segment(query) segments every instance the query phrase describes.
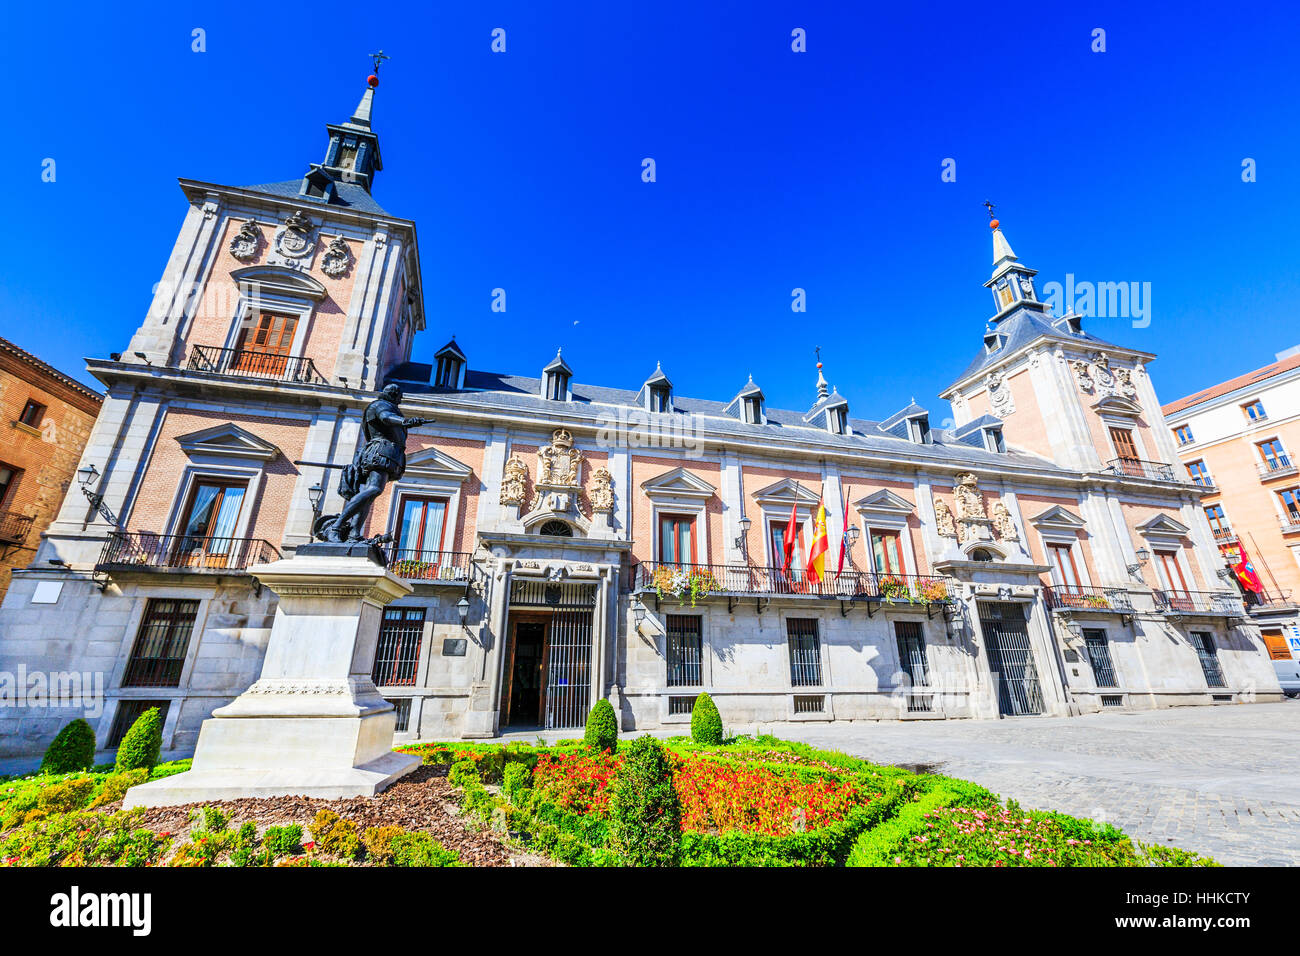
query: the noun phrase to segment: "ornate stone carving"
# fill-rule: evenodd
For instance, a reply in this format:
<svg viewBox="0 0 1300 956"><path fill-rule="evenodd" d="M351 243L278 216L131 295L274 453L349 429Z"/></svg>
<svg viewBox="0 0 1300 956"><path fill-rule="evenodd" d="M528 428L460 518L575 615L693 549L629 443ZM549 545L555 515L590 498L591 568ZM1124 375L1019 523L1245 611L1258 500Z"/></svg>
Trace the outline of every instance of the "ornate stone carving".
<svg viewBox="0 0 1300 956"><path fill-rule="evenodd" d="M1000 372L989 373L985 380L985 384L988 391L993 414L1000 418L1005 418L1015 412L1016 408L1011 391Z"/></svg>
<svg viewBox="0 0 1300 956"><path fill-rule="evenodd" d="M538 485L573 488L580 488L583 453L574 447L572 436L567 430L558 429L554 432L551 444L540 449L538 453Z"/></svg>
<svg viewBox="0 0 1300 956"><path fill-rule="evenodd" d="M1019 535L1013 518L1007 506L1002 500L997 500L992 507L994 527L999 538L1006 541L1019 541Z"/></svg>
<svg viewBox="0 0 1300 956"><path fill-rule="evenodd" d="M300 260L311 255L315 246L315 228L310 219L299 209L293 213L277 230L274 242L275 250L279 255L291 260Z"/></svg>
<svg viewBox="0 0 1300 956"><path fill-rule="evenodd" d="M1094 352L1091 358L1095 377L1098 388L1104 393L1109 394L1114 390L1115 382L1115 377L1110 367L1109 357L1103 352Z"/></svg>
<svg viewBox="0 0 1300 956"><path fill-rule="evenodd" d="M337 278L345 274L353 261L349 246L340 234L331 241L322 259L321 266L322 271L329 276Z"/></svg>
<svg viewBox="0 0 1300 956"><path fill-rule="evenodd" d="M957 538L957 532L954 515L946 503L938 499L935 503L935 513L937 533L942 537Z"/></svg>
<svg viewBox="0 0 1300 956"><path fill-rule="evenodd" d="M953 488L957 519L978 518L987 518L983 496L978 490L976 476L970 473L965 473L957 475L957 482Z"/></svg>
<svg viewBox="0 0 1300 956"><path fill-rule="evenodd" d="M1138 394L1137 389L1132 380L1132 372L1128 369L1120 368L1115 370L1115 377L1117 385L1117 389L1120 394L1131 399L1136 399Z"/></svg>
<svg viewBox="0 0 1300 956"><path fill-rule="evenodd" d="M248 261L256 256L261 243L261 233L253 219L248 219L243 224L237 234L233 237L229 246L229 252L235 258L241 261Z"/></svg>
<svg viewBox="0 0 1300 956"><path fill-rule="evenodd" d="M1083 360L1072 360L1070 363L1075 375L1076 381L1080 389L1085 392L1093 392L1095 385L1091 375L1091 369L1089 363Z"/></svg>
<svg viewBox="0 0 1300 956"><path fill-rule="evenodd" d="M527 465L517 454L510 457L505 464L499 499L501 505L511 505L523 507L525 497L528 474Z"/></svg>
<svg viewBox="0 0 1300 956"><path fill-rule="evenodd" d="M612 476L606 467L600 466L593 471L592 478L592 487L590 493L590 500L593 511L598 512L612 511L614 504L612 485Z"/></svg>

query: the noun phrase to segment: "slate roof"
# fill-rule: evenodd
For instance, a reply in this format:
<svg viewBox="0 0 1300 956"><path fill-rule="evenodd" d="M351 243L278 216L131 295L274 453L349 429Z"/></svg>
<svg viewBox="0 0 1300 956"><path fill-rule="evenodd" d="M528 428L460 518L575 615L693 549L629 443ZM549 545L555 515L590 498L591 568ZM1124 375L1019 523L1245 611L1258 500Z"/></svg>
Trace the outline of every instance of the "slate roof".
<svg viewBox="0 0 1300 956"><path fill-rule="evenodd" d="M385 216L391 216L361 185L336 180L334 185L335 199L331 202L322 197L315 197L301 194L302 178L288 181L240 187L245 190L325 206L349 209L361 212Z"/></svg>
<svg viewBox="0 0 1300 956"><path fill-rule="evenodd" d="M1003 346L991 354L982 349L968 367L952 383L958 383L996 363L1042 336L1050 336L1061 340L1087 344L1099 348L1123 348L1085 332L1075 335L1062 328L1055 327L1050 318L1042 313L1022 306L998 322L996 331L1006 336Z"/></svg>

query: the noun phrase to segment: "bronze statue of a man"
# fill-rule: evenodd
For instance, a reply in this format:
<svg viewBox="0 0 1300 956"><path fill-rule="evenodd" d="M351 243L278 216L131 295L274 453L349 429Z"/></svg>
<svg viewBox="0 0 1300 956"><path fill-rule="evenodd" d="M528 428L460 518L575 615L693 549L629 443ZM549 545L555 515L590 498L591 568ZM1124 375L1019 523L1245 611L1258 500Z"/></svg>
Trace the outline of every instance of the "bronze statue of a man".
<svg viewBox="0 0 1300 956"><path fill-rule="evenodd" d="M407 429L429 423L430 419L404 417L398 408L403 394L398 386L390 384L381 391L380 396L366 407L362 421L362 439L358 444L352 464L343 468L338 490L345 503L337 519L323 521L317 536L328 542L360 541L372 505L388 481L398 479L405 473Z"/></svg>

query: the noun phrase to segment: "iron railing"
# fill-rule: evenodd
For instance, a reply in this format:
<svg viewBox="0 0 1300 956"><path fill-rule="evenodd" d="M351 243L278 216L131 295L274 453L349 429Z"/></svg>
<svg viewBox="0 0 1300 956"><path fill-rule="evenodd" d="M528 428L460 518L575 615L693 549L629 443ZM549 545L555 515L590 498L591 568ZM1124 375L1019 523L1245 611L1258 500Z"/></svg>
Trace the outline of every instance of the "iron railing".
<svg viewBox="0 0 1300 956"><path fill-rule="evenodd" d="M696 615L671 615L666 615L667 657L667 686L672 687L682 686L687 687L699 686L703 684L701 618Z"/></svg>
<svg viewBox="0 0 1300 956"><path fill-rule="evenodd" d="M1248 611L1266 611L1270 609L1284 609L1298 607L1300 603L1292 599L1292 591L1284 590L1276 593L1268 591L1260 593L1249 591L1244 591L1244 599Z"/></svg>
<svg viewBox="0 0 1300 956"><path fill-rule="evenodd" d="M243 348L236 349L211 346L194 345L190 351L188 365L189 370L248 377L263 378L317 385L329 385L328 381L318 372L311 358Z"/></svg>
<svg viewBox="0 0 1300 956"><path fill-rule="evenodd" d="M637 589L655 591L664 596L674 596L694 600L713 594L770 596L795 595L844 599L871 599L891 603L935 604L948 603L953 597L952 580L942 576L910 575L856 571L846 571L838 577L830 571L819 580L807 576L802 570L742 565L716 565L643 562L638 565L634 581Z"/></svg>
<svg viewBox="0 0 1300 956"><path fill-rule="evenodd" d="M0 542L15 544L21 544L25 542L35 517L7 511L0 513Z"/></svg>
<svg viewBox="0 0 1300 956"><path fill-rule="evenodd" d="M1184 481L1176 477L1172 466L1166 463L1141 460L1134 458L1117 458L1106 463L1107 469L1115 475L1165 481L1184 483L1191 483L1190 477Z"/></svg>
<svg viewBox="0 0 1300 956"><path fill-rule="evenodd" d="M255 538L207 537L188 535L161 535L148 532L111 532L96 565L96 570L119 570L131 568L159 568L184 571L223 573L242 570L253 564L273 562L281 557L279 551L267 541Z"/></svg>
<svg viewBox="0 0 1300 956"><path fill-rule="evenodd" d="M1157 609L1165 613L1184 614L1203 614L1233 616L1244 616L1244 605L1240 596L1227 592L1207 592L1172 590L1154 590L1153 595Z"/></svg>
<svg viewBox="0 0 1300 956"><path fill-rule="evenodd" d="M1231 528L1223 527L1218 528L1212 528L1212 534L1216 541L1227 543L1238 540L1237 534Z"/></svg>
<svg viewBox="0 0 1300 956"><path fill-rule="evenodd" d="M1117 679L1106 638L1100 635L1089 634L1085 636L1085 647L1094 675L1095 683L1098 688L1114 688L1118 687Z"/></svg>
<svg viewBox="0 0 1300 956"><path fill-rule="evenodd" d="M1292 512L1288 511L1280 517L1281 529L1282 533L1285 534L1300 532L1300 513Z"/></svg>
<svg viewBox="0 0 1300 956"><path fill-rule="evenodd" d="M820 655L820 644L817 618L788 618L786 623L791 672L791 682L793 687L815 687L822 685L822 673Z"/></svg>
<svg viewBox="0 0 1300 956"><path fill-rule="evenodd" d="M1048 608L1111 611L1131 613L1133 608L1128 592L1122 589L1075 585L1073 586L1050 586L1043 588Z"/></svg>
<svg viewBox="0 0 1300 956"><path fill-rule="evenodd" d="M471 577L471 553L448 551L423 551L416 549L396 549L390 555L389 570L398 577L410 580L464 584Z"/></svg>
<svg viewBox="0 0 1300 956"><path fill-rule="evenodd" d="M1300 465L1294 462L1286 455L1280 455L1260 462L1257 466L1261 479L1267 479L1294 475L1300 472Z"/></svg>

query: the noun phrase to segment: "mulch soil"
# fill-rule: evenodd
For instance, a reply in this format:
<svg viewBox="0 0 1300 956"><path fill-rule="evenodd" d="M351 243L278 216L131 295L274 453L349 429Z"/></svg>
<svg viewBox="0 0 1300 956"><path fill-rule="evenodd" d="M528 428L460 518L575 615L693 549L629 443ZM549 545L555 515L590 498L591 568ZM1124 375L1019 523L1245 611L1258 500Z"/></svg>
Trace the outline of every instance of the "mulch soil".
<svg viewBox="0 0 1300 956"><path fill-rule="evenodd" d="M427 832L447 848L456 852L465 864L475 866L554 866L550 859L506 843L503 835L469 821L460 813L455 790L446 780L447 766L421 766L377 796L330 800L296 797L253 798L146 809L141 826L181 838L191 829L190 814L200 806L218 807L228 815L231 830L250 820L261 826L298 823L304 828L304 839L311 839L306 827L321 809L331 810L356 824L359 833L372 826L392 825ZM120 802L101 808L108 813L120 809Z"/></svg>

